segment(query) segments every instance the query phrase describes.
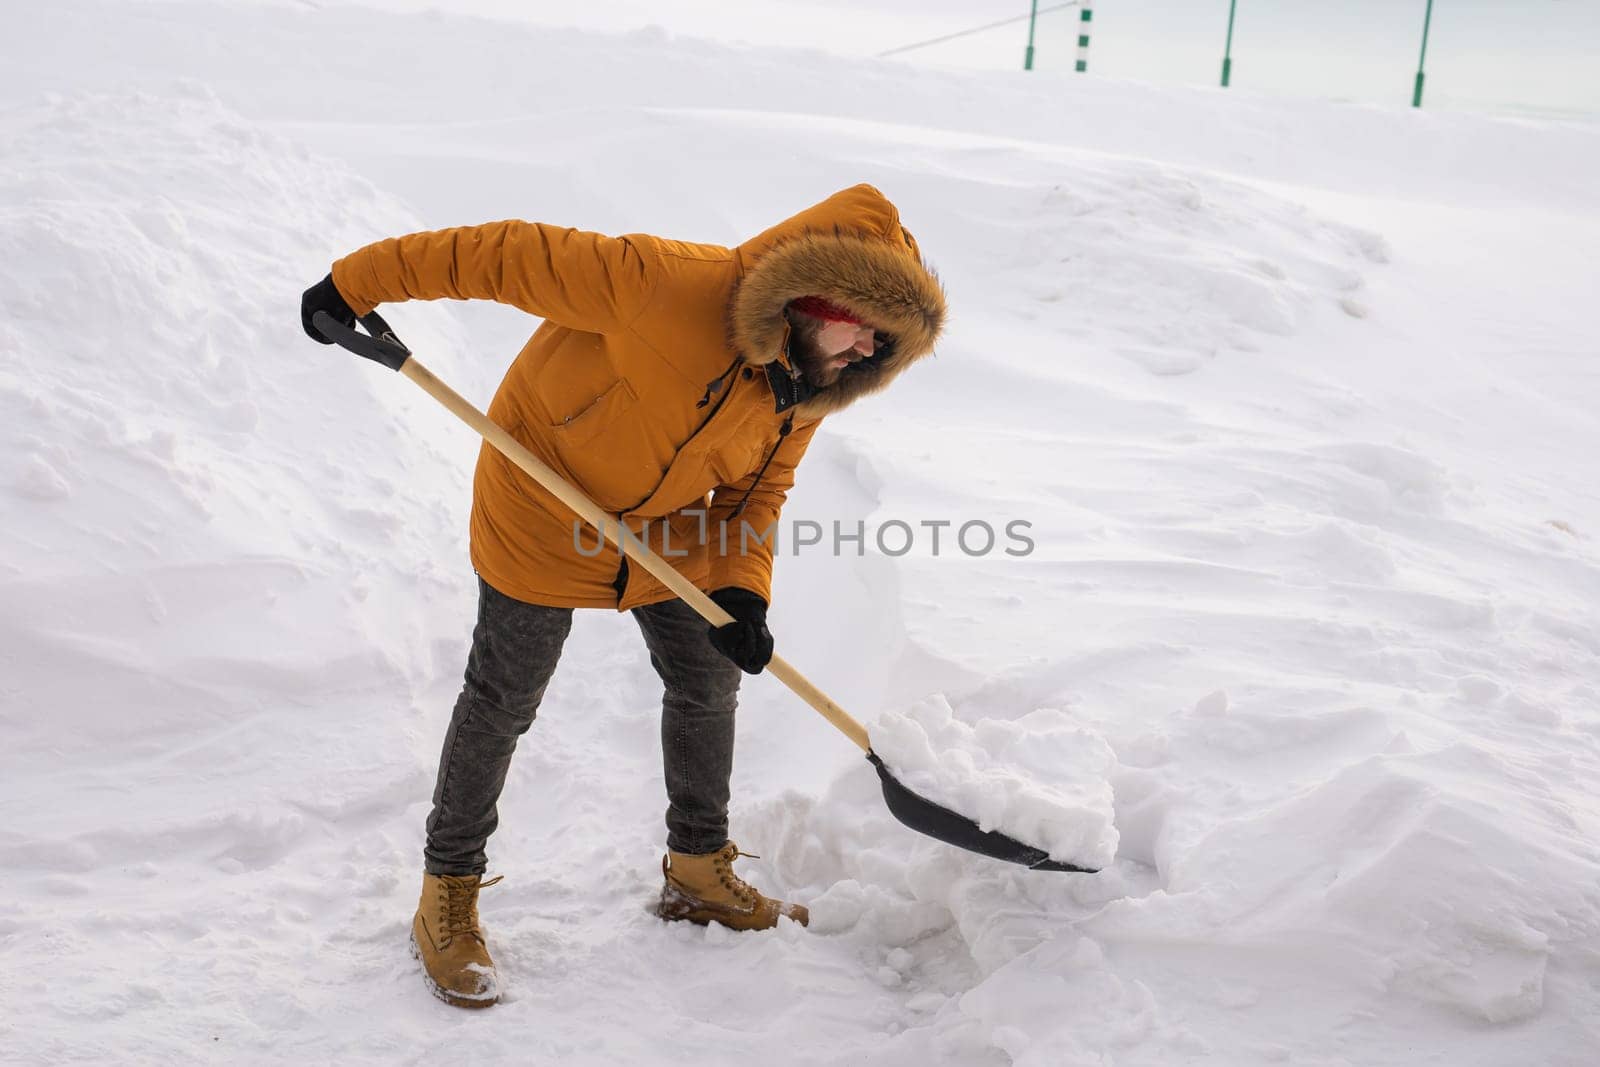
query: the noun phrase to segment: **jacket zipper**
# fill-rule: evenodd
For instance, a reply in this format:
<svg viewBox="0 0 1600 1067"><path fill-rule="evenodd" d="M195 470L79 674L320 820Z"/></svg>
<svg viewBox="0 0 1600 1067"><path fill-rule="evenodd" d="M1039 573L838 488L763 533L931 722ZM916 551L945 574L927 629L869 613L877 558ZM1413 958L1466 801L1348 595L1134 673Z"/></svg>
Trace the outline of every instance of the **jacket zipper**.
<svg viewBox="0 0 1600 1067"><path fill-rule="evenodd" d="M742 362L742 357L737 356L726 370L707 385L706 392L696 404L696 409L704 409L716 396L716 403L691 435L678 449L674 459L698 437L715 417L732 393L733 387L723 388ZM738 517L743 511L751 495L757 487L777 452L792 429L794 417L792 411L779 428L779 438L767 455L750 487L744 494L730 517ZM624 596L629 579L628 560L624 552L619 562L619 570L612 584L617 591L620 602ZM621 514L628 514L648 501L659 487L659 483L647 496ZM791 401L795 400L794 387L791 380Z"/></svg>
<svg viewBox="0 0 1600 1067"><path fill-rule="evenodd" d="M673 462L706 428L723 406L732 392L732 387L722 388L730 376L737 368L742 360L736 356L729 368L708 384L705 395L696 404L697 409L706 407L715 394L716 401L699 425L674 453ZM660 486L659 482L647 495L621 514L629 514L649 500ZM671 469L671 461L667 468Z"/></svg>
<svg viewBox="0 0 1600 1067"><path fill-rule="evenodd" d="M736 518L741 515L751 495L758 486L768 467L786 438L792 429L794 417L791 412L780 427L778 440L771 448L756 475L749 489L744 493L739 502L729 517Z"/></svg>

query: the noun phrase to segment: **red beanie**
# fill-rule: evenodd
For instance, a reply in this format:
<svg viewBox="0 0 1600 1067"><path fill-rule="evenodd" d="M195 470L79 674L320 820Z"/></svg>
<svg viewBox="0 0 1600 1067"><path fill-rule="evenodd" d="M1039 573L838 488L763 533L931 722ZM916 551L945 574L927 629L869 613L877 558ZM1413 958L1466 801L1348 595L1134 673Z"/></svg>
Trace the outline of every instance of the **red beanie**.
<svg viewBox="0 0 1600 1067"><path fill-rule="evenodd" d="M815 318L829 322L841 322L859 325L864 325L864 320L852 312L819 296L804 296L789 302L792 308Z"/></svg>

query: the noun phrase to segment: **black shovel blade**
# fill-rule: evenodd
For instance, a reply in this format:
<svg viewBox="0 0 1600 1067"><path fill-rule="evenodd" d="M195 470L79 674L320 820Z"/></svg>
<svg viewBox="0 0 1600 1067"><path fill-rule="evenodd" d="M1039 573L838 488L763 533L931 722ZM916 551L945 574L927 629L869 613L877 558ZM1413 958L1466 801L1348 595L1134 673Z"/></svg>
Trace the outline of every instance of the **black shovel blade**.
<svg viewBox="0 0 1600 1067"><path fill-rule="evenodd" d="M999 860L1019 864L1034 870L1085 873L1096 873L1097 869L1072 865L1053 860L1045 852L997 832L982 830L975 821L925 798L907 788L894 777L876 754L869 751L867 757L877 770L887 806L896 819L911 829L961 849Z"/></svg>

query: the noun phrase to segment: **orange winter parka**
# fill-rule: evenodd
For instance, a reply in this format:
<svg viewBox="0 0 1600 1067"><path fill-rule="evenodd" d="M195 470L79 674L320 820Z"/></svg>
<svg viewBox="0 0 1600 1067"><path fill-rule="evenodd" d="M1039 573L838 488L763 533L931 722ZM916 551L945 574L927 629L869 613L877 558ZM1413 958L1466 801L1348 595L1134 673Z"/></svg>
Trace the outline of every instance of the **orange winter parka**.
<svg viewBox="0 0 1600 1067"><path fill-rule="evenodd" d="M891 203L873 187L858 184L734 248L637 235L613 237L537 223L509 221L416 234L370 244L335 263L335 287L359 315L385 303L416 299L489 299L510 304L544 320L512 364L489 408L489 417L633 531L701 589L741 586L770 601L772 559L779 514L799 462L824 415L884 386L906 366L931 352L945 315L944 294ZM491 587L518 600L548 606L629 608L671 598L670 592L641 568L621 568L622 557L536 483L485 443L476 466L470 529L472 565ZM787 353L789 300L819 295L871 323L888 342L826 389L812 390L792 369Z"/></svg>

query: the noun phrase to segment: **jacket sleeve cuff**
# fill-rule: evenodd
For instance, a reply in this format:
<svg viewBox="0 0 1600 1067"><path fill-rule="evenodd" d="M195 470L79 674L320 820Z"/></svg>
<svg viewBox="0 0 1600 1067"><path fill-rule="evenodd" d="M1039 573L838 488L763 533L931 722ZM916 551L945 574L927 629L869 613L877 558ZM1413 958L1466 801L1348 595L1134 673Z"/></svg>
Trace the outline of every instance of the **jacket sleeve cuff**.
<svg viewBox="0 0 1600 1067"><path fill-rule="evenodd" d="M360 250L333 263L331 273L335 287L358 318L370 314L382 302L381 298L373 295L371 267L364 256L365 250Z"/></svg>

